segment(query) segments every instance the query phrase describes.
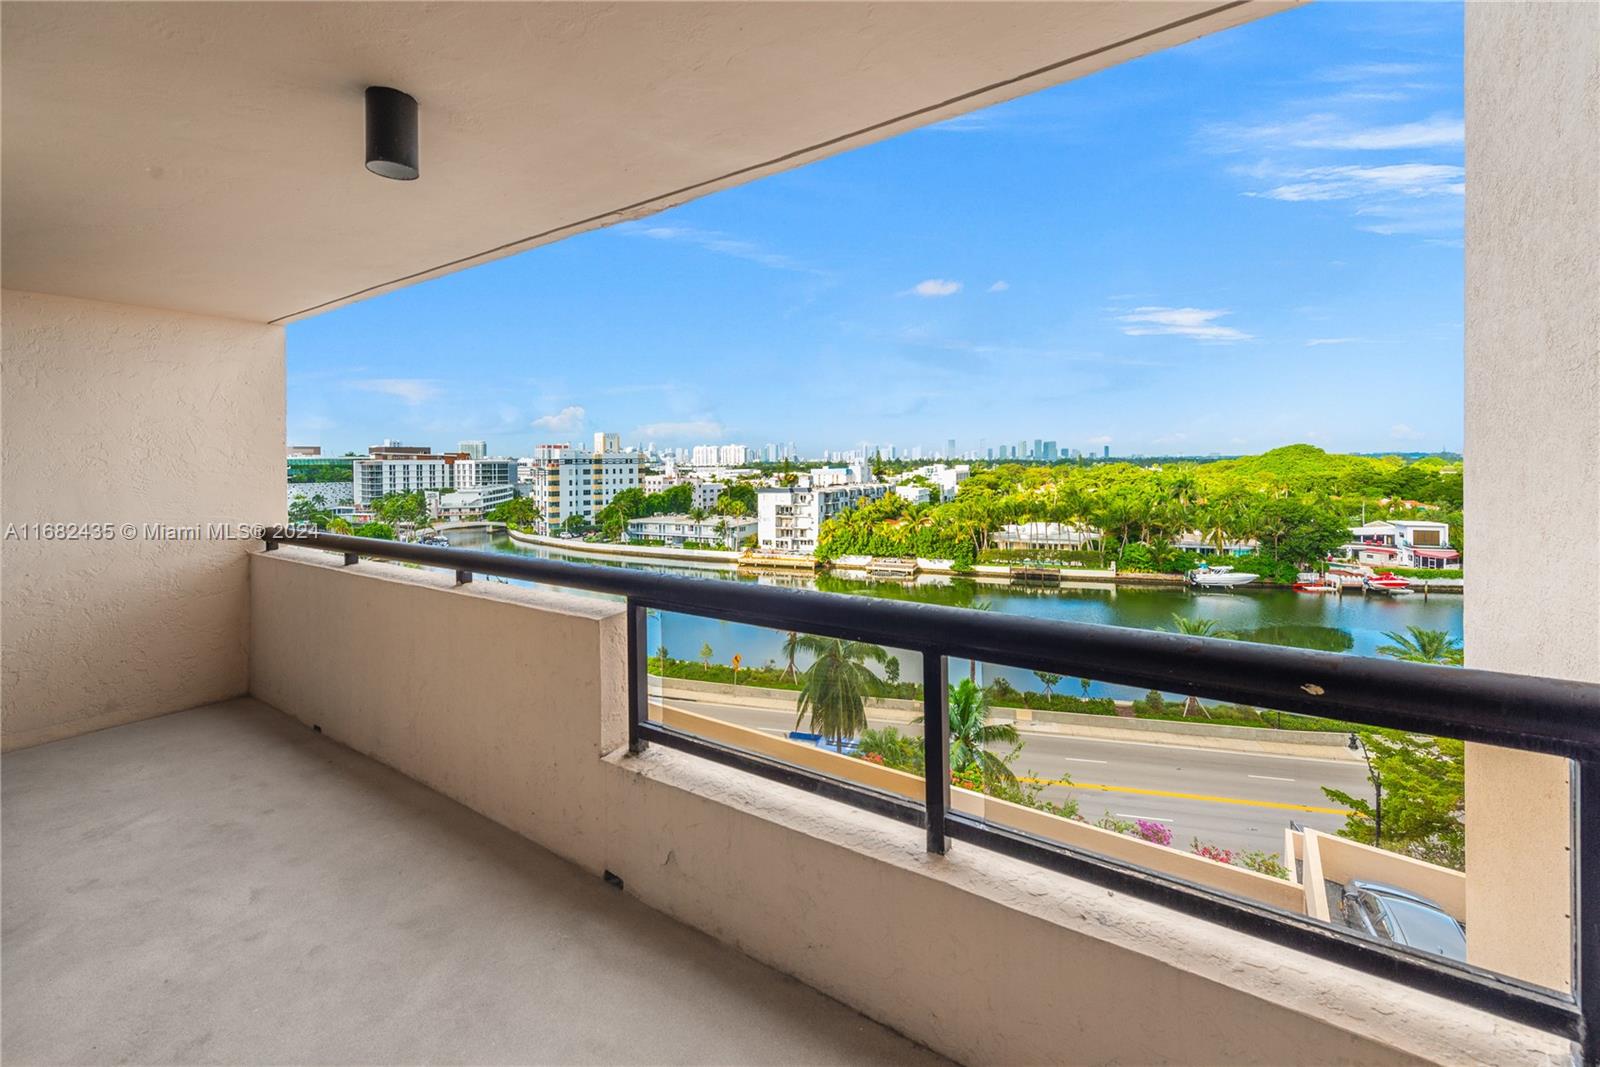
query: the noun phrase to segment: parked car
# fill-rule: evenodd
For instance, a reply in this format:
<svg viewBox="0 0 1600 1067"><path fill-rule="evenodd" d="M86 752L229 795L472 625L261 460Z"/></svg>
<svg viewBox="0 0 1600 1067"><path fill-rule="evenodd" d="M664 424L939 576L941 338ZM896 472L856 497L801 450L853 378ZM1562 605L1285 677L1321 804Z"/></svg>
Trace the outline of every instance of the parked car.
<svg viewBox="0 0 1600 1067"><path fill-rule="evenodd" d="M1382 883L1353 880L1344 886L1340 907L1340 917L1346 925L1364 934L1464 962L1467 958L1464 926L1434 902L1403 889Z"/></svg>

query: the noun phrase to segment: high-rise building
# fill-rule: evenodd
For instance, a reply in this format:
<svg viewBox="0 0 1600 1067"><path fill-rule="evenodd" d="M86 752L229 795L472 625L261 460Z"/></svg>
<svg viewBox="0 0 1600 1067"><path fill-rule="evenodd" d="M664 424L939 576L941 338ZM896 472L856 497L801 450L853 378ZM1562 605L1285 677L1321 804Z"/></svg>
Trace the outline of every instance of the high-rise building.
<svg viewBox="0 0 1600 1067"><path fill-rule="evenodd" d="M956 445L956 440L952 438L947 441L946 457L952 457L955 455Z"/></svg>
<svg viewBox="0 0 1600 1067"><path fill-rule="evenodd" d="M1102 458L1109 458L1109 445L1105 445L1103 448Z"/></svg>
<svg viewBox="0 0 1600 1067"><path fill-rule="evenodd" d="M471 459L483 459L487 454L487 448L486 441L480 440L465 440L459 442L457 451L464 454Z"/></svg>
<svg viewBox="0 0 1600 1067"><path fill-rule="evenodd" d="M1047 440L1042 443L1041 453L1039 458L1048 462L1055 462L1058 458L1058 450L1056 441Z"/></svg>
<svg viewBox="0 0 1600 1067"><path fill-rule="evenodd" d="M593 436L593 451L597 453L615 453L622 452L619 433L597 432Z"/></svg>

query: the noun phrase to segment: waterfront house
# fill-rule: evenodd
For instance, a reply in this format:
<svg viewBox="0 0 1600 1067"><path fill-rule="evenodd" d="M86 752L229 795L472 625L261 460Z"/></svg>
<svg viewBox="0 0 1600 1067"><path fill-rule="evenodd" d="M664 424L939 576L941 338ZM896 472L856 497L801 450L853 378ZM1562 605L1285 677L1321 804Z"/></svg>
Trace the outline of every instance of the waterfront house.
<svg viewBox="0 0 1600 1067"><path fill-rule="evenodd" d="M1444 522L1395 519L1374 521L1350 528L1351 540L1341 547L1340 555L1371 566L1398 566L1411 568L1440 569L1460 567L1461 554L1450 546L1449 525Z"/></svg>
<svg viewBox="0 0 1600 1067"><path fill-rule="evenodd" d="M1103 533L1093 527L1052 521L1033 521L1003 525L991 535L991 543L995 549L1005 551L1068 551L1091 550L1103 542Z"/></svg>

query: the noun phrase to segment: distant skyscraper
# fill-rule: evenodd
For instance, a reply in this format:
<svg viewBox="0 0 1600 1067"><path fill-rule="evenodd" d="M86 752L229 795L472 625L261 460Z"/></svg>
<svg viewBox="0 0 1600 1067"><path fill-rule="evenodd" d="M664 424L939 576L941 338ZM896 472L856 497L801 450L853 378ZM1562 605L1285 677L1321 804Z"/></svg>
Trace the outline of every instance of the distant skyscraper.
<svg viewBox="0 0 1600 1067"><path fill-rule="evenodd" d="M1103 458L1109 458L1109 445L1105 445L1103 448Z"/></svg>
<svg viewBox="0 0 1600 1067"><path fill-rule="evenodd" d="M1048 462L1054 462L1058 457L1057 443L1055 441L1047 440L1042 442L1042 445L1040 458Z"/></svg>
<svg viewBox="0 0 1600 1067"><path fill-rule="evenodd" d="M947 440L947 448L946 455L949 457L954 457L956 448L956 440L952 438Z"/></svg>
<svg viewBox="0 0 1600 1067"><path fill-rule="evenodd" d="M459 441L457 450L472 459L483 459L487 452L486 442L481 440Z"/></svg>

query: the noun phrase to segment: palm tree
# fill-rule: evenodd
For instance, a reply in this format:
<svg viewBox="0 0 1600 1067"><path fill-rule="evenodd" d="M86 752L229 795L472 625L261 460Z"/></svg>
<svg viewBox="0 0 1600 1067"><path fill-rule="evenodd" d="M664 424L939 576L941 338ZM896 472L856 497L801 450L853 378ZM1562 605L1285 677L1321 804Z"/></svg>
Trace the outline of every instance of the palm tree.
<svg viewBox="0 0 1600 1067"><path fill-rule="evenodd" d="M799 633L795 631L789 631L782 646L782 650L787 660L787 665L784 673L792 680L798 677L796 662L796 656L799 649L801 639Z"/></svg>
<svg viewBox="0 0 1600 1067"><path fill-rule="evenodd" d="M700 650L700 656L704 670L708 671L711 660L714 654L713 648L707 643L703 643Z"/></svg>
<svg viewBox="0 0 1600 1067"><path fill-rule="evenodd" d="M1088 699L1092 683L1091 679L1081 676L1078 680L1083 698Z"/></svg>
<svg viewBox="0 0 1600 1067"><path fill-rule="evenodd" d="M990 706L987 692L969 680L963 680L949 689L947 711L949 727L950 769L952 773L976 771L986 793L995 782L1014 787L1017 781L1014 773L1002 758L987 750L986 745L999 743L1016 744L1019 738L1015 726L1010 724L991 724L987 722ZM922 722L920 715L914 722Z"/></svg>
<svg viewBox="0 0 1600 1067"><path fill-rule="evenodd" d="M1378 654L1406 661L1450 665L1463 665L1464 653L1460 640L1443 631L1429 630L1414 626L1409 626L1406 634L1387 632L1383 635L1393 644L1381 646L1376 649Z"/></svg>
<svg viewBox="0 0 1600 1067"><path fill-rule="evenodd" d="M1174 628L1173 632L1183 635L1232 639L1237 637L1235 632L1219 628L1213 619L1191 619L1180 616L1174 613L1172 617Z"/></svg>
<svg viewBox="0 0 1600 1067"><path fill-rule="evenodd" d="M804 675L797 702L796 730L809 716L811 731L827 737L841 752L844 740L855 737L866 728L865 703L867 697L881 694L884 683L865 664L869 660L883 665L890 656L882 647L863 642L807 635L799 638L798 649L811 653L814 658Z"/></svg>
<svg viewBox="0 0 1600 1067"><path fill-rule="evenodd" d="M1173 613L1172 619L1176 633L1188 636L1234 639L1238 636L1235 632L1219 628L1213 619L1189 619ZM1210 717L1196 696L1187 695L1184 705L1183 715L1186 719L1194 712Z"/></svg>
<svg viewBox="0 0 1600 1067"><path fill-rule="evenodd" d="M665 674L668 657L668 648L663 644L658 646L656 652L659 673Z"/></svg>
<svg viewBox="0 0 1600 1067"><path fill-rule="evenodd" d="M1053 694L1053 687L1062 681L1062 675L1041 671L1034 671L1035 676L1043 686L1048 700Z"/></svg>

